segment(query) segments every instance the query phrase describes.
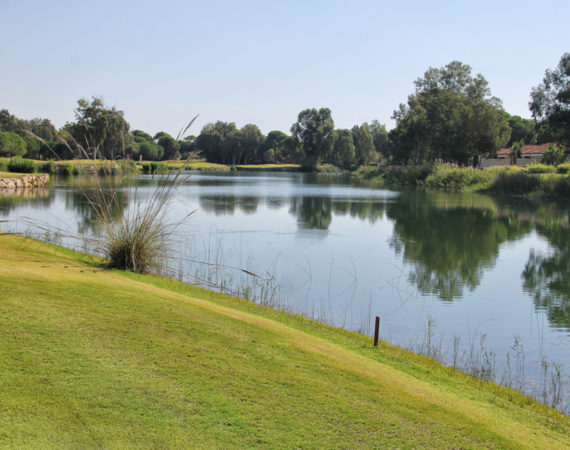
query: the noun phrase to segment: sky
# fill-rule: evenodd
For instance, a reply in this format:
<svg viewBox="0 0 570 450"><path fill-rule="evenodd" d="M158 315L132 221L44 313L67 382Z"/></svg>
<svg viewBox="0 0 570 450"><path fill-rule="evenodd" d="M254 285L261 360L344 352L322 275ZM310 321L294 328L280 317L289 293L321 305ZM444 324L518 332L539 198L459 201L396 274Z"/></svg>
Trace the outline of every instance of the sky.
<svg viewBox="0 0 570 450"><path fill-rule="evenodd" d="M528 103L531 89L541 82L546 69L555 67L564 53L570 51L570 0L468 1L338 1L332 0L242 1L122 1L0 0L0 107L21 118L49 118L58 128L73 119L78 98L102 97L106 105L123 111L132 129L141 129L151 134L163 130L175 136L196 114L200 114L189 134L198 134L205 124L220 120L235 123L239 127L253 122L266 134L273 129L288 132L302 109L330 107L337 128L347 128L376 119L393 128L392 112L414 91L414 82L430 67L442 67L455 59L469 65L488 80L493 95L501 99L507 112L529 118Z"/></svg>

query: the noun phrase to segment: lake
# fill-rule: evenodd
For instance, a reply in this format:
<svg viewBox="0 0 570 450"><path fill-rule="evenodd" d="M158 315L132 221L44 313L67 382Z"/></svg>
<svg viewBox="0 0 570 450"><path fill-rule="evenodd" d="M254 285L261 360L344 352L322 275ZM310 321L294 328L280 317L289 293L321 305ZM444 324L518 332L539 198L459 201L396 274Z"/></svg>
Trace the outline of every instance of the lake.
<svg viewBox="0 0 570 450"><path fill-rule="evenodd" d="M566 408L570 404L567 392L570 379L570 204L472 194L380 189L358 185L345 175L240 172L221 175L191 174L174 194L168 208L168 220L177 223L193 212L177 229L175 249L168 265L172 276L207 286L218 286L278 307L338 326L371 335L374 316L381 316L380 337L388 342L438 357L447 363L496 379ZM85 196L100 180L80 177L73 179L56 179L53 187L16 196L0 192L0 220L11 220L1 227L21 232L33 232L23 217L72 233L94 233L93 212ZM120 217L126 209L147 201L154 189L156 179L140 175L127 182L112 178L102 179L101 186L117 193L115 216ZM81 245L58 234L42 231L42 237L82 249ZM558 399L550 386L554 376L566 392ZM243 268L261 276L267 283L233 268Z"/></svg>

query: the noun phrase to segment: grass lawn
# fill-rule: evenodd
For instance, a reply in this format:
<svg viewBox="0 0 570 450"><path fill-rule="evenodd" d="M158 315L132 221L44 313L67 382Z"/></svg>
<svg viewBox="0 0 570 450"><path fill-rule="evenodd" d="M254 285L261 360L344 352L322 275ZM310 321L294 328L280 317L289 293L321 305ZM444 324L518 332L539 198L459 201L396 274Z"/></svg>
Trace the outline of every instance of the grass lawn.
<svg viewBox="0 0 570 450"><path fill-rule="evenodd" d="M33 174L16 173L10 172L6 172L0 171L0 178L20 178L25 175L35 175Z"/></svg>
<svg viewBox="0 0 570 450"><path fill-rule="evenodd" d="M441 447L570 448L570 419L509 389L475 380L426 358L383 344L375 349L368 338L165 279L103 269L90 262L87 257L31 240L2 234L0 242L0 447L76 448L95 447L346 447Z"/></svg>

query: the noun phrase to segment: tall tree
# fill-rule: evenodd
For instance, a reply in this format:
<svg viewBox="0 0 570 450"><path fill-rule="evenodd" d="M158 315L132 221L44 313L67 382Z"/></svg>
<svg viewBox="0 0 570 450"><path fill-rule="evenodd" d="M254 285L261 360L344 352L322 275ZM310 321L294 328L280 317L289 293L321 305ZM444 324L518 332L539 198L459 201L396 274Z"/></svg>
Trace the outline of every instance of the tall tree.
<svg viewBox="0 0 570 450"><path fill-rule="evenodd" d="M20 136L13 132L0 132L0 156L3 157L22 156L26 154L27 148L25 140Z"/></svg>
<svg viewBox="0 0 570 450"><path fill-rule="evenodd" d="M179 154L180 146L179 144L172 136L165 132L159 132L153 137L157 144L163 148L163 153L162 160L175 160L180 158L180 152Z"/></svg>
<svg viewBox="0 0 570 450"><path fill-rule="evenodd" d="M355 151L355 145L353 139L353 134L350 130L344 129L340 129L334 131L334 144L332 153L331 162L338 167L349 169L354 164L356 152Z"/></svg>
<svg viewBox="0 0 570 450"><path fill-rule="evenodd" d="M355 149L355 162L357 166L366 165L376 160L376 151L374 145L373 138L366 123L361 126L355 125L352 129L352 133Z"/></svg>
<svg viewBox="0 0 570 450"><path fill-rule="evenodd" d="M114 108L106 108L101 98L93 97L91 102L85 99L78 100L78 105L75 111L76 122L66 124L65 129L72 137L70 145L76 148L78 154L91 159L103 158L108 159L115 159L123 155L125 148L131 144L131 136L129 132L129 125L124 118L124 113Z"/></svg>
<svg viewBox="0 0 570 450"><path fill-rule="evenodd" d="M527 145L531 145L536 143L537 137L536 123L532 120L523 118L517 115L512 116L507 113L505 113L508 119L508 122L511 129L511 136L509 141L506 146L511 148L513 144L522 140Z"/></svg>
<svg viewBox="0 0 570 450"><path fill-rule="evenodd" d="M431 68L420 78L415 81L416 92L409 96L407 105L401 105L394 115L399 131L400 145L406 148L411 160L418 162L433 160L456 162L462 165L472 162L475 166L482 155L493 153L508 142L510 135L510 128L500 102L497 98L491 97L487 82L481 74L472 77L470 66L454 61L440 69Z"/></svg>
<svg viewBox="0 0 570 450"><path fill-rule="evenodd" d="M550 69L546 70L543 82L531 90L531 100L529 106L534 118L541 123L548 123L553 132L556 139L559 143L570 146L570 53L564 53L555 69Z"/></svg>
<svg viewBox="0 0 570 450"><path fill-rule="evenodd" d="M334 122L331 114L331 110L327 108L322 108L318 110L314 108L304 110L299 113L297 122L291 126L291 130L292 134L300 143L305 154L305 165L311 168L316 167L320 160L332 150L333 140Z"/></svg>

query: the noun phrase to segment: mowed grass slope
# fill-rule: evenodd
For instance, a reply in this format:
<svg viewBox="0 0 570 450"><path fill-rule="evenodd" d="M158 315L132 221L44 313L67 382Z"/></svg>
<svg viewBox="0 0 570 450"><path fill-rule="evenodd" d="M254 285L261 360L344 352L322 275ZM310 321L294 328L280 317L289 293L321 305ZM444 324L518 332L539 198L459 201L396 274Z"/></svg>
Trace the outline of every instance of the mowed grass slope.
<svg viewBox="0 0 570 450"><path fill-rule="evenodd" d="M383 344L375 350L368 338L169 280L102 269L87 260L85 256L22 238L5 235L0 237L0 446L42 447L310 447L442 447L569 448L570 419L511 390L475 380L422 357Z"/></svg>

